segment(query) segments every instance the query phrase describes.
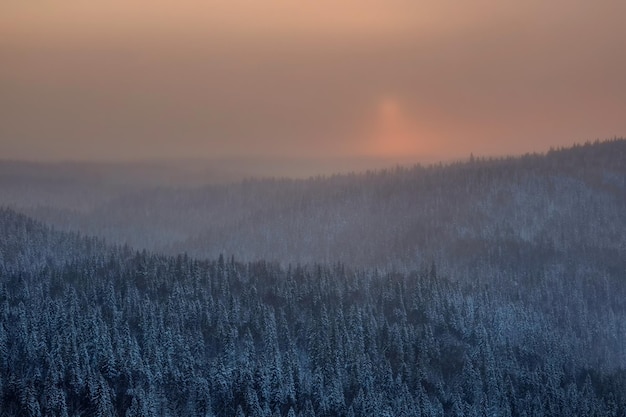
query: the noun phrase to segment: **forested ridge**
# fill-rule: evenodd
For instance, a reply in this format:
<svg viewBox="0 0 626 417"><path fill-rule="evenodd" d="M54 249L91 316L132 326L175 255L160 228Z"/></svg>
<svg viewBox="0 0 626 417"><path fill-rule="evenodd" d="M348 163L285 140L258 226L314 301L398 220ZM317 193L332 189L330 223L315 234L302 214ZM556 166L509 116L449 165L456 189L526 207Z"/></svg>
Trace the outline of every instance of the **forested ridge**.
<svg viewBox="0 0 626 417"><path fill-rule="evenodd" d="M455 416L626 415L626 286L622 261L616 274L577 270L562 277L549 267L524 281L500 279L497 285L480 280L453 280L437 271L437 264L425 265L411 273L351 268L339 263L282 266L266 262L241 263L223 255L212 261L194 259L185 255L167 256L105 244L100 240L59 232L7 209L0 210L0 409L3 416L41 415L158 416Z"/></svg>
<svg viewBox="0 0 626 417"><path fill-rule="evenodd" d="M0 177L0 249L0 416L326 416L626 416L626 140L612 140L515 158L475 159L455 164L411 167L302 180L262 179L195 188L121 187L90 177L87 182L65 175L41 182L46 170L30 178L28 165L18 187ZM83 193L90 198L72 209Z"/></svg>
<svg viewBox="0 0 626 417"><path fill-rule="evenodd" d="M48 192L28 191L51 188L48 183L38 185L24 179L22 189L32 203L19 205L20 210L60 229L77 231L134 247L174 255L185 252L194 257L214 259L221 254L232 254L242 261L262 260L288 263L340 262L359 267L400 268L414 269L435 259L441 269L455 276L463 275L472 267L501 270L504 264L511 264L514 271L523 263L516 258L529 257L540 263L549 257L563 263L566 257L593 260L584 254L590 251L613 252L612 258L626 248L626 172L626 140L612 140L517 157L499 158L476 158L457 163L407 167L302 180L280 179L252 179L238 183L191 188L146 187L94 203L89 209L72 211L52 202ZM82 185L79 189L108 195L108 188ZM64 183L55 199L62 200L63 193L73 185ZM0 202L12 203L0 193ZM481 275L493 275L485 270Z"/></svg>

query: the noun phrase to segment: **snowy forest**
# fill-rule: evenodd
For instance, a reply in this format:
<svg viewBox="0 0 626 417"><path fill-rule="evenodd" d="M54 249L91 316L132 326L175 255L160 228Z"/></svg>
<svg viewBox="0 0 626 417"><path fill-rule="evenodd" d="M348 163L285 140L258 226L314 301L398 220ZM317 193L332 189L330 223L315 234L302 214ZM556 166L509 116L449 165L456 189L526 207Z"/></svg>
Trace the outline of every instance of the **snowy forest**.
<svg viewBox="0 0 626 417"><path fill-rule="evenodd" d="M0 416L276 416L299 417L362 416L626 416L626 140L616 139L505 159L472 157L465 161L304 179L270 178L201 186L165 185L109 181L106 173L77 175L77 168L65 168L65 173L0 161Z"/></svg>

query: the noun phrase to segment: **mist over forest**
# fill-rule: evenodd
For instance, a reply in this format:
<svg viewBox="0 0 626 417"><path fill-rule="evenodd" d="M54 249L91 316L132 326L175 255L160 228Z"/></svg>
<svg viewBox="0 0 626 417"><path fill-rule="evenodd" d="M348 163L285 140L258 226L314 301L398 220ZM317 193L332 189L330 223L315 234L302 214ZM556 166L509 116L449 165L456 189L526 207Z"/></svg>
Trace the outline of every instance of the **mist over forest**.
<svg viewBox="0 0 626 417"><path fill-rule="evenodd" d="M0 414L8 416L328 416L626 416L626 139L615 139L519 156L489 158L478 155L457 162L364 168L368 162L353 162L339 173L310 176L315 166L300 166L298 178L288 178L282 168L215 163L211 165L170 163L113 164L0 162Z"/></svg>
<svg viewBox="0 0 626 417"><path fill-rule="evenodd" d="M295 179L281 177L249 178L233 182L197 186L193 184L211 174L196 168L185 178L180 167L161 165L117 166L0 164L5 180L0 183L0 203L62 230L101 237L112 243L174 255L184 252L193 257L213 259L222 254L245 262L257 260L276 261L284 265L317 262L341 262L355 267L400 268L418 268L436 261L440 268L463 267L454 274L467 272L467 266L500 268L505 262L516 262L514 270L519 271L521 258L576 258L579 252L601 249L607 256L626 247L626 235L620 232L626 224L624 188L624 140L614 140L537 154L503 158L472 157L466 161L444 164L401 166L363 172Z"/></svg>

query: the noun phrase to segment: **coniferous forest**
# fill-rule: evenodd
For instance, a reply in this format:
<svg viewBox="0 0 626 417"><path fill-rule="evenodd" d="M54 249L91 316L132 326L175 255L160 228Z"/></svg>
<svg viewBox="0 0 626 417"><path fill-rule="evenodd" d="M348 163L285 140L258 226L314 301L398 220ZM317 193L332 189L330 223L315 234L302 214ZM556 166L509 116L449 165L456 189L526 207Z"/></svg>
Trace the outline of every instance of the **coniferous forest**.
<svg viewBox="0 0 626 417"><path fill-rule="evenodd" d="M234 184L184 188L133 186L97 188L88 176L72 175L72 181L55 181L3 166L0 208L0 416L553 416L626 416L626 140L612 140L534 155L496 159L474 158L461 162L301 180L255 179ZM85 190L102 195L73 208ZM16 193L16 179L29 186Z"/></svg>

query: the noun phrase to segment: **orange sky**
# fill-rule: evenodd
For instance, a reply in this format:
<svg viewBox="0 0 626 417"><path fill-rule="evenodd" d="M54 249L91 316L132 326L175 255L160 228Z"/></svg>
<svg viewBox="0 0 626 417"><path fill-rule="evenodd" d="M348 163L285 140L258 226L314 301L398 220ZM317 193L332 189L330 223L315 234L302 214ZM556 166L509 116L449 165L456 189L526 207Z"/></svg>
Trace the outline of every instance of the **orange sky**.
<svg viewBox="0 0 626 417"><path fill-rule="evenodd" d="M447 0L318 0L314 2L227 0L97 0L31 1L4 0L0 8L0 159L97 160L242 156L344 157L349 156L414 157L418 159L455 158L475 154L500 154L547 150L551 146L626 135L626 28L621 21L626 14L626 2L615 0L553 2L482 0L462 2Z"/></svg>

